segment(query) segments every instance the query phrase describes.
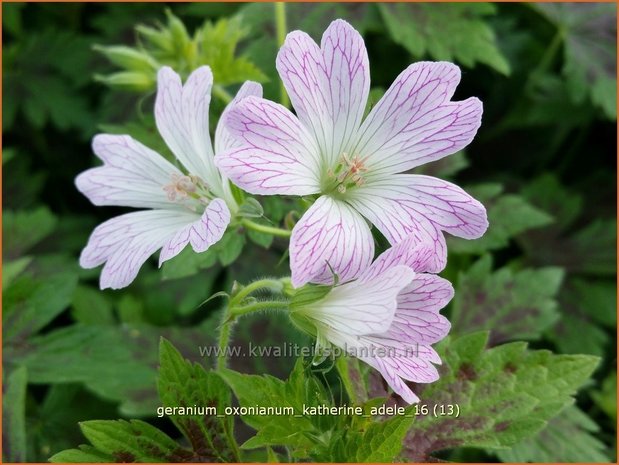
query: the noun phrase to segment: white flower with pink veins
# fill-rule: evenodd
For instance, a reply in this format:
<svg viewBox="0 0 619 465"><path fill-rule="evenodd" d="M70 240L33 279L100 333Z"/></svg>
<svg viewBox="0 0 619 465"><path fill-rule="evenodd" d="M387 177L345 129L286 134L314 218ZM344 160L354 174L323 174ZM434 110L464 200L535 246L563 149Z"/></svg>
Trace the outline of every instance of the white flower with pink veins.
<svg viewBox="0 0 619 465"><path fill-rule="evenodd" d="M405 382L430 383L440 378L435 365L441 363L440 357L431 346L445 337L450 330L450 322L438 312L451 300L454 294L452 285L446 280L429 272L435 257L434 246L411 235L403 241L384 252L365 270L346 283L334 286L324 297L315 302L304 304L291 310L291 318L300 327L317 336L317 354L324 347L335 345L379 371L394 391L409 403L419 402L419 399Z"/></svg>
<svg viewBox="0 0 619 465"><path fill-rule="evenodd" d="M192 73L183 86L180 76L167 66L158 72L155 117L158 130L181 166L177 167L160 155L129 136L104 134L96 135L93 141L93 151L105 164L81 173L76 179L77 188L94 204L100 206L121 206L147 209L111 218L94 229L80 257L80 265L85 268L93 268L103 264L99 287L117 289L127 286L133 281L144 262L160 248L159 265L180 253L189 243L195 252L203 252L220 240L238 207L231 193L229 182L214 165L213 154L232 149L238 145L222 124L218 124L215 136L214 151L209 133L209 108L213 78L210 68L203 66ZM247 81L222 116L241 98L262 95L261 85Z"/></svg>
<svg viewBox="0 0 619 465"><path fill-rule="evenodd" d="M411 169L454 153L469 144L481 123L482 103L475 97L460 101L450 101L461 78L457 65L445 62L423 62L412 64L399 75L380 100L363 119L370 88L370 80L367 50L360 34L344 20L336 20L326 29L319 47L305 32L292 31L277 55L277 67L297 115L283 106L258 97L244 98L225 118L228 128L242 143L239 147L216 154L215 162L225 175L247 192L264 195L295 195L315 198L314 202L293 229L290 244L292 283L298 287L308 282L327 283L332 281L332 270L337 273L341 281L349 280L369 265L374 255L374 242L367 219L394 245L412 233L433 243L437 253L430 267L435 271L445 266L447 252L443 231L468 239L481 237L488 225L485 208L458 186L433 177L403 173Z"/></svg>

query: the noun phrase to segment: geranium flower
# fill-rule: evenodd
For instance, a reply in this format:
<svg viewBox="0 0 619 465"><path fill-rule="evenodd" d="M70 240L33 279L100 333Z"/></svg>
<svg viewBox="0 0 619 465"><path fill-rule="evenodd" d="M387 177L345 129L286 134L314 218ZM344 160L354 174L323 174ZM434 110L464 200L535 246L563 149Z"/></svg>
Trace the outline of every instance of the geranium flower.
<svg viewBox="0 0 619 465"><path fill-rule="evenodd" d="M317 339L317 351L332 344L355 356L379 371L394 391L410 404L420 400L404 382L429 383L438 379L439 375L434 365L442 363L440 358L431 346L446 336L450 328L450 322L438 312L450 301L454 293L452 285L446 280L433 274L428 274L434 255L434 246L423 242L417 237L409 236L405 240L381 254L368 269L358 275L357 279L335 287L322 299L293 309L291 316L299 326L307 328L307 321L314 326Z"/></svg>
<svg viewBox="0 0 619 465"><path fill-rule="evenodd" d="M238 207L231 193L229 181L220 174L213 161L214 154L209 133L209 108L213 78L210 68L205 66L194 71L183 85L179 76L170 67L163 67L158 74L158 87L155 105L155 117L158 130L182 167L178 167L128 135L99 134L93 140L93 152L104 162L103 166L87 170L76 178L76 187L96 205L113 205L148 209L115 217L96 227L80 257L80 265L85 268L93 268L105 263L100 278L100 287L117 289L127 286L133 281L144 262L160 248L159 265L178 254L189 243L195 252L203 252L220 240ZM215 153L234 148L236 143L222 124L218 124L215 137ZM262 96L261 85L248 81L243 86L232 103L248 96Z"/></svg>
<svg viewBox="0 0 619 465"><path fill-rule="evenodd" d="M370 84L368 57L362 36L344 20L335 20L325 32L320 47L303 31L289 33L277 57L277 69L286 87L297 115L280 105L258 97L245 98L227 115L226 123L231 133L242 141L242 146L216 155L216 164L236 184L250 193L266 195L281 194L318 197L313 204L293 228L290 246L292 285L299 286L309 282L324 283L332 281L332 268L344 282L369 265L374 255L374 243L366 218L394 245L412 232L433 242L438 254L429 268L435 271L445 266L446 246L442 231L464 238L479 238L488 227L485 208L456 185L433 177L400 173L451 154L465 147L473 138L481 122L482 104L476 97L454 103L450 101L460 78L459 67L447 62L422 62L411 65L399 75L383 97L363 120Z"/></svg>

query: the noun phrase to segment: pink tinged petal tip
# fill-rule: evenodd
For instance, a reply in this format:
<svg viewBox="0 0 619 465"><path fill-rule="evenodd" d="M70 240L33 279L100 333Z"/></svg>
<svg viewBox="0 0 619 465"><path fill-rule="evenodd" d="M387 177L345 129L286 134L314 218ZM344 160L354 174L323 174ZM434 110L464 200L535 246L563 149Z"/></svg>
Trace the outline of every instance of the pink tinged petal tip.
<svg viewBox="0 0 619 465"><path fill-rule="evenodd" d="M215 161L220 170L237 185L252 194L269 195L277 194L296 195L307 195L319 192L319 177L320 165L318 157L318 149L311 137L293 114L283 106L264 99L250 96L242 100L230 110L224 123L227 129L240 143L239 147L217 155Z"/></svg>
<svg viewBox="0 0 619 465"><path fill-rule="evenodd" d="M335 163L341 152L347 151L353 136L360 124L368 97L370 81L367 52L362 37L351 25L342 20L335 20L328 28L323 35L320 48L305 32L294 31L289 34L277 57L276 66L299 118L315 137L329 165Z"/></svg>
<svg viewBox="0 0 619 465"><path fill-rule="evenodd" d="M454 153L466 146L471 142L481 124L482 104L476 97L458 102L449 102L460 80L460 70L456 65L446 62L420 62L411 65L399 75L383 97L372 110L364 122L360 130L356 151L367 157L367 165L374 172L386 174L399 173Z"/></svg>
<svg viewBox="0 0 619 465"><path fill-rule="evenodd" d="M406 265L416 272L427 272L436 257L437 253L434 243L426 240L418 234L411 233L400 242L385 251L375 259L371 266L360 277L360 281L367 281L372 279L389 268L400 265Z"/></svg>
<svg viewBox="0 0 619 465"><path fill-rule="evenodd" d="M418 273L412 283L403 289L398 296L398 305L392 324L385 336L404 342L414 344L433 344L443 339L448 333L451 326L449 320L439 313L449 302L453 298L454 290L450 282L436 275L423 273Z"/></svg>
<svg viewBox="0 0 619 465"><path fill-rule="evenodd" d="M231 215L226 203L220 199L214 199L209 204L200 218L176 232L163 246L159 258L159 267L164 262L172 258L182 251L188 243L190 244L195 252L200 253L205 251L212 245L219 241L223 235L230 221Z"/></svg>
<svg viewBox="0 0 619 465"><path fill-rule="evenodd" d="M369 227L365 221L355 210L345 203L335 200L328 196L321 196L307 211L293 228L290 243L291 278L293 286L298 287L310 282L331 284L334 280L332 269L339 277L339 282L343 283L360 275L370 264L374 254L374 241Z"/></svg>
<svg viewBox="0 0 619 465"><path fill-rule="evenodd" d="M162 247L175 232L196 220L198 216L189 212L166 210L146 210L126 214L110 219L95 228L80 256L80 265L84 268L93 268L105 263L100 278L100 289L110 288L117 289L125 287L133 281L144 262L155 252Z"/></svg>
<svg viewBox="0 0 619 465"><path fill-rule="evenodd" d="M76 187L94 204L100 206L124 206L138 208L170 208L170 203L163 188L174 174L181 175L180 171L160 155L127 135L118 135L100 134L93 138L92 146L95 154L104 162L103 166L92 168L80 174L76 179Z"/></svg>

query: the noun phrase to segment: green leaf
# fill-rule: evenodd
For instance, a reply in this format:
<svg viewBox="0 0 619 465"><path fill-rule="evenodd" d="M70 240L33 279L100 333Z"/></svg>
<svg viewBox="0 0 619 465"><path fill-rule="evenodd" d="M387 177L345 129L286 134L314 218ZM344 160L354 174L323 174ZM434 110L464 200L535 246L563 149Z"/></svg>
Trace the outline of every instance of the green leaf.
<svg viewBox="0 0 619 465"><path fill-rule="evenodd" d="M25 256L8 262L3 262L2 284L2 288L5 289L9 287L16 277L20 275L28 266L32 261L32 257Z"/></svg>
<svg viewBox="0 0 619 465"><path fill-rule="evenodd" d="M613 332L616 327L616 284L611 281L599 281L571 278L567 282L562 291L559 300L562 312L562 316L553 329L548 331L547 337L553 341L561 352L568 353L585 353L594 355L603 356L610 341L609 332Z"/></svg>
<svg viewBox="0 0 619 465"><path fill-rule="evenodd" d="M617 418L617 373L610 373L604 380L600 389L591 393L592 398L597 406L612 420L612 424L616 426Z"/></svg>
<svg viewBox="0 0 619 465"><path fill-rule="evenodd" d="M197 253L190 247L185 247L177 256L165 262L162 267L162 277L164 280L173 279L178 279L194 275L205 269L213 267L217 261L217 253L213 246L203 253Z"/></svg>
<svg viewBox="0 0 619 465"><path fill-rule="evenodd" d="M88 107L89 101L77 90L89 82L92 63L89 37L51 26L46 30L26 33L21 40L13 42L4 50L3 67L7 70L3 77L3 91L8 95L20 96L9 108L7 122L3 121L3 128L10 128L18 112L22 113L30 124L36 128L41 128L49 122L61 130L78 128L88 137L92 130L93 116Z"/></svg>
<svg viewBox="0 0 619 465"><path fill-rule="evenodd" d="M166 340L162 339L160 343L160 365L158 381L159 396L164 407L172 407L201 406L215 408L213 413L188 415L174 414L168 416L182 432L190 443L196 455L204 461L219 461L226 462L238 460L238 452L233 437L233 416L223 416L224 408L230 406L231 398L230 391L224 382L213 371L207 372L200 364L194 364L184 359L178 351Z"/></svg>
<svg viewBox="0 0 619 465"><path fill-rule="evenodd" d="M489 185L480 185L466 190L484 204L488 212L489 227L484 236L475 240L471 240L449 237L448 244L450 252L462 253L481 254L487 251L503 248L509 245L510 238L530 229L544 226L551 223L552 219L549 215L526 202L522 197L515 195L499 195L503 188L499 185L493 185L492 189Z"/></svg>
<svg viewBox="0 0 619 465"><path fill-rule="evenodd" d="M411 3L386 3L378 5L388 31L394 41L403 46L416 58L422 58L427 55L436 60L456 61L468 67L472 67L477 63L483 63L507 76L510 72L509 64L497 46L495 34L487 23L487 16L495 14L496 10L495 6L489 3L437 4Z"/></svg>
<svg viewBox="0 0 619 465"><path fill-rule="evenodd" d="M264 211L261 204L253 197L248 197L240 206L237 214L240 216L250 218L259 218L264 216Z"/></svg>
<svg viewBox="0 0 619 465"><path fill-rule="evenodd" d="M34 279L26 275L19 278L4 292L3 299L4 310L3 315L4 335L2 344L21 344L29 337L44 327L69 306L77 283L77 276L69 273L61 273L45 279Z"/></svg>
<svg viewBox="0 0 619 465"><path fill-rule="evenodd" d="M52 331L44 335L30 338L27 345L11 346L3 348L9 365L25 365L28 369L30 383L40 384L83 383L93 392L104 399L120 403L120 411L125 415L152 415L159 403L156 390L157 347L161 336L177 340L184 353L194 354L199 357L197 346L209 343L208 330L213 325L206 324L190 328L156 327L142 324L138 325L125 324L120 326L77 324ZM86 346L89 350L75 350Z"/></svg>
<svg viewBox="0 0 619 465"><path fill-rule="evenodd" d="M551 215L553 219L552 228L563 230L571 226L582 212L583 202L582 196L570 189L565 188L561 184L556 176L552 174L545 174L536 178L521 190L524 197L537 207Z"/></svg>
<svg viewBox="0 0 619 465"><path fill-rule="evenodd" d="M111 457L113 462L152 462L156 463L185 461L186 457L191 456L191 452L182 448L173 440L163 432L145 422L138 420L95 420L81 423L81 429L84 435L94 446L94 450L89 448L65 451L55 455L49 460L53 462L67 461L92 457L97 460Z"/></svg>
<svg viewBox="0 0 619 465"><path fill-rule="evenodd" d="M242 448L251 448L282 445L294 448L296 458L302 458L310 456L312 450L317 446L315 438L335 424L337 417L316 415L303 415L303 406L331 405L321 384L312 376L306 376L302 359L299 359L288 380L284 381L268 375L263 376L242 374L228 369L221 370L220 375L232 389L241 407L273 407L279 409L269 414L261 414L250 412L242 417L243 421L256 430L257 434L243 444Z"/></svg>
<svg viewBox="0 0 619 465"><path fill-rule="evenodd" d="M588 96L594 104L602 108L609 119L617 119L616 99L616 24L617 12L616 5L611 3L581 4L563 3L547 3L535 5L556 27L564 42L564 63L563 72L573 100L578 103Z"/></svg>
<svg viewBox="0 0 619 465"><path fill-rule="evenodd" d="M490 343L494 345L508 340L527 339L537 339L558 320L557 303L554 298L558 291L563 278L563 271L559 268L526 269L514 272L505 267L492 273L492 257L486 254L466 272L460 274L453 304L452 323L454 331L460 334L481 330L490 330Z"/></svg>
<svg viewBox="0 0 619 465"><path fill-rule="evenodd" d="M35 210L27 211L5 211L3 218L3 232L5 239L4 255L9 257L16 258L20 256L53 232L57 224L57 219L47 207L40 207Z"/></svg>
<svg viewBox="0 0 619 465"><path fill-rule="evenodd" d="M52 463L112 463L115 459L110 455L106 454L99 451L94 447L86 445L82 445L77 449L70 449L62 451L50 457L49 461Z"/></svg>
<svg viewBox="0 0 619 465"><path fill-rule="evenodd" d="M331 443L330 455L327 461L334 462L383 463L392 463L398 457L403 446L403 442L409 429L413 422L414 416L411 412L414 407L408 407L406 415L397 415L387 420L377 421L372 421L361 430L352 430L337 432Z"/></svg>
<svg viewBox="0 0 619 465"><path fill-rule="evenodd" d="M268 78L247 58L243 56L235 56L235 51L239 42L247 36L248 30L242 26L240 17L235 17L230 19L222 18L215 23L207 22L197 33L200 38L201 51L199 55L202 63L208 64L212 68L215 82L224 85L233 84L250 80L262 82Z"/></svg>
<svg viewBox="0 0 619 465"><path fill-rule="evenodd" d="M27 371L25 367L20 367L9 374L6 378L3 390L2 441L3 462L25 462L29 459L26 454L27 449L26 436L26 418L25 414L26 406L27 376Z"/></svg>
<svg viewBox="0 0 619 465"><path fill-rule="evenodd" d="M213 246L214 249L217 253L218 258L222 266L228 266L234 262L240 255L245 244L245 236L237 231L231 230L232 231L227 231L219 242Z"/></svg>
<svg viewBox="0 0 619 465"><path fill-rule="evenodd" d="M115 320L112 308L112 304L107 300L106 295L99 290L85 286L78 286L74 292L72 302L72 315L75 321L87 324L114 324Z"/></svg>
<svg viewBox="0 0 619 465"><path fill-rule="evenodd" d="M415 174L422 174L442 178L450 178L462 170L468 167L470 163L466 156L465 151L461 150L451 155L423 165L414 169Z"/></svg>
<svg viewBox="0 0 619 465"><path fill-rule="evenodd" d="M228 18L221 18L214 22L207 21L191 36L180 19L168 10L166 14L168 19L167 24L155 28L139 24L136 28L139 44L137 48L122 46L97 47L112 63L120 67L121 71L105 76L99 76L99 80L109 86L141 92L145 92L155 87L157 70L164 65L170 66L184 78L201 65L207 65L212 69L216 86L224 86L241 83L247 80L262 82L267 80L266 76L247 56L236 54L239 43L247 37L248 31L242 24L240 17Z"/></svg>
<svg viewBox="0 0 619 465"><path fill-rule="evenodd" d="M596 219L583 228L568 236L562 235L555 229L541 229L537 231L529 231L518 237L518 241L522 246L527 254L528 261L537 265L555 265L565 268L567 272L606 276L613 276L616 272L616 264L615 260L616 250L617 225L615 219Z"/></svg>
<svg viewBox="0 0 619 465"><path fill-rule="evenodd" d="M549 422L547 426L535 436L522 441L509 450L496 452L502 462L572 462L607 463L611 461L605 453L606 446L594 436L600 429L596 423L578 408L574 406L569 406Z"/></svg>
<svg viewBox="0 0 619 465"><path fill-rule="evenodd" d="M613 277L616 273L616 248L617 226L615 218L596 218L589 220L587 225L573 233L571 227L578 218L582 207L582 197L565 187L553 175L545 175L533 181L527 188L523 189L523 193L533 204L549 211L557 221L549 226L532 231L527 231L517 237L518 243L526 250L528 262L537 265L554 265L563 267L569 272Z"/></svg>
<svg viewBox="0 0 619 465"><path fill-rule="evenodd" d="M486 350L487 333L476 333L459 338L448 338L437 347L443 361L440 380L417 391L422 400L420 405L428 405L428 414L417 416L406 439L404 453L410 460L418 462L430 460L432 452L453 447L477 447L493 449L510 447L540 431L548 421L573 402L573 396L578 388L587 381L599 362L599 358L585 355L557 355L545 350L528 350L525 342L513 342ZM459 415L433 415L434 409L450 405L458 408Z"/></svg>

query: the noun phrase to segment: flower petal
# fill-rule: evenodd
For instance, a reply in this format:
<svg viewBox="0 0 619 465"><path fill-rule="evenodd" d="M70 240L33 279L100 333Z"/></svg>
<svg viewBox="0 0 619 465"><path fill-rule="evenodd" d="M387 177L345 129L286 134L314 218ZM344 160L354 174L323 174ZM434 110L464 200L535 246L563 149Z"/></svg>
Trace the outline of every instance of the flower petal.
<svg viewBox="0 0 619 465"><path fill-rule="evenodd" d="M387 174L399 173L454 153L469 144L475 135L481 123L482 104L476 97L458 102L449 102L460 79L460 71L457 66L447 62L419 62L410 66L398 76L392 85L366 118L359 132L358 141L354 153L366 158L366 165L372 172Z"/></svg>
<svg viewBox="0 0 619 465"><path fill-rule="evenodd" d="M436 257L437 252L432 242L425 241L418 234L412 233L407 236L404 240L393 246L388 249L376 258L372 264L358 279L362 281L367 281L372 279L389 268L400 265L405 265L417 272L423 272L428 271Z"/></svg>
<svg viewBox="0 0 619 465"><path fill-rule="evenodd" d="M407 403L411 404L419 401L419 399L404 381L410 381L418 383L430 383L439 379L439 374L434 364L439 357L436 353L430 346L402 347L398 347L396 341L390 341L393 345L392 351L388 356L368 357L362 357L361 360L379 371L392 389L404 399ZM375 339L372 343L376 344L378 343Z"/></svg>
<svg viewBox="0 0 619 465"><path fill-rule="evenodd" d="M340 282L345 282L355 278L369 266L374 254L374 241L367 223L353 208L328 196L321 196L306 212L292 230L290 245L291 278L293 286L298 287L308 282L321 283L333 283L333 277L331 269L338 274Z"/></svg>
<svg viewBox="0 0 619 465"><path fill-rule="evenodd" d="M105 263L101 274L100 283L101 289L110 288L117 289L127 286L133 281L144 262L156 251L179 229L194 222L199 216L190 212L166 210L148 210L125 214L111 219L95 228L80 256L80 265L84 268L93 268Z"/></svg>
<svg viewBox="0 0 619 465"><path fill-rule="evenodd" d="M140 208L173 208L164 191L164 186L170 183L172 174L180 174L179 170L157 153L127 135L115 135L101 134L94 137L92 145L94 153L103 161L105 165L90 169L80 174L76 179L76 186L94 205L113 205Z"/></svg>
<svg viewBox="0 0 619 465"><path fill-rule="evenodd" d="M253 194L263 194L267 195L278 194L307 195L319 192L319 175L318 150L312 138L294 115L283 106L258 97L247 97L230 109L226 119L227 128L233 136L237 137L242 146L233 150L218 154L215 160L217 165L227 177L240 187Z"/></svg>
<svg viewBox="0 0 619 465"><path fill-rule="evenodd" d="M434 265L428 271L436 272L443 268L436 269L444 260L446 253L444 239L438 231L442 230L459 237L470 239L477 238L484 234L488 226L486 211L483 205L454 184L429 176L405 175L393 175L375 180L350 192L348 202L370 220L387 238L392 244L396 244L413 232L421 238L426 238L434 242L437 253Z"/></svg>
<svg viewBox="0 0 619 465"><path fill-rule="evenodd" d="M320 48L308 35L300 31L290 32L276 59L276 67L290 96L293 105L299 118L307 128L311 130L319 144L329 168L337 161L341 153L349 151L352 136L356 133L362 118L369 93L370 78L367 51L362 37L351 25L341 19L332 22L323 35Z"/></svg>
<svg viewBox="0 0 619 465"><path fill-rule="evenodd" d="M453 297L454 293L453 287L450 282L436 275L422 273L418 273L412 283L402 290L398 296L398 306L391 326L385 336L407 343L432 344L442 340L448 333L451 327L450 322L438 312L446 306Z"/></svg>
<svg viewBox="0 0 619 465"><path fill-rule="evenodd" d="M234 98L226 107L222 113L216 128L214 145L216 154L226 151L239 146L240 144L229 132L224 122L230 110L244 98L251 96L262 97L262 86L258 83L251 81L246 81L241 87Z"/></svg>
<svg viewBox="0 0 619 465"><path fill-rule="evenodd" d="M404 288L412 282L415 274L409 267L399 266L387 270L368 282L354 281L333 288L328 295L312 308L310 316L328 327L325 335L328 339L332 332L353 335L359 335L384 332L389 329L397 307L397 296Z"/></svg>
<svg viewBox="0 0 619 465"><path fill-rule="evenodd" d="M209 67L203 66L194 71L183 86L179 75L167 66L160 69L158 75L158 87L155 105L155 117L158 129L168 146L190 174L200 176L209 186L216 195L221 196L221 178L213 163L213 152L209 132L209 109L213 79L212 73Z"/></svg>
<svg viewBox="0 0 619 465"><path fill-rule="evenodd" d="M374 335L368 335L356 336L332 331L325 335L330 342L342 348L350 355L358 358L379 371L394 391L400 395L407 403L414 403L420 400L403 381L411 381L419 383L429 383L435 381L440 377L434 364L441 364L440 357L430 346L422 345L411 345L395 340Z"/></svg>
<svg viewBox="0 0 619 465"><path fill-rule="evenodd" d="M159 260L159 267L164 262L172 258L182 251L187 244L190 243L194 251L200 253L205 251L212 245L220 240L230 222L231 214L225 202L221 199L214 199L209 204L200 218L176 232L163 246Z"/></svg>

